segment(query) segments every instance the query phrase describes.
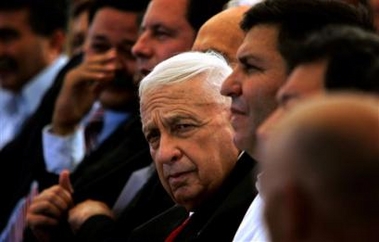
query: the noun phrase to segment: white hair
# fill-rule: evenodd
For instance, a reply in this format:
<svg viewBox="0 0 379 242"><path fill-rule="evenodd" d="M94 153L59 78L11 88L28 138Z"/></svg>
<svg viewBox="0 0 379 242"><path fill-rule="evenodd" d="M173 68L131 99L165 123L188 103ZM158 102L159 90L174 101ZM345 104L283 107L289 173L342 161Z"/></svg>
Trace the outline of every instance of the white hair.
<svg viewBox="0 0 379 242"><path fill-rule="evenodd" d="M220 93L221 86L223 82L230 74L232 70L225 59L221 55L214 52L209 52L205 53L196 51L189 51L187 52L181 53L174 56L163 61L156 66L151 73L144 78L140 83L139 88L139 93L140 101L143 102L143 98L151 92L164 86L168 86L179 83L190 81L195 77L200 75L204 76L204 85L208 86L210 91L210 95L217 98L222 102L229 101L229 98L222 96Z"/></svg>

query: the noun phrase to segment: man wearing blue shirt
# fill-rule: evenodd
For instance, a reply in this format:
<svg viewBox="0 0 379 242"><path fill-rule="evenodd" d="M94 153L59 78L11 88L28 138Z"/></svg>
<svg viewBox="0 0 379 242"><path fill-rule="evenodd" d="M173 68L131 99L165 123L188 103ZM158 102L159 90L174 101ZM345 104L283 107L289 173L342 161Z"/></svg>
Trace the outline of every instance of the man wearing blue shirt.
<svg viewBox="0 0 379 242"><path fill-rule="evenodd" d="M20 1L2 1L0 4L0 121L0 150L17 135L24 122L37 108L43 96L52 84L56 75L61 68L66 63L67 59L63 54L65 39L65 31L67 19L66 14L67 7L65 1L58 1L40 0L36 1L26 0Z"/></svg>

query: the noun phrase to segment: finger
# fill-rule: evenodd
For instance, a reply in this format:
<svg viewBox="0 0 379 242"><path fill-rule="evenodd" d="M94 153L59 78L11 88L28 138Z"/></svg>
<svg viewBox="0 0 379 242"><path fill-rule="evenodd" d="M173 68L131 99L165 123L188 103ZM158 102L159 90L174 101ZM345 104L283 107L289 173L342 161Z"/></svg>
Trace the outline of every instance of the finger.
<svg viewBox="0 0 379 242"><path fill-rule="evenodd" d="M40 195L35 198L29 208L28 212L38 214L54 217L59 217L69 209L72 205L72 201L71 194L60 186L55 186L54 189L49 189L49 191L41 193Z"/></svg>
<svg viewBox="0 0 379 242"><path fill-rule="evenodd" d="M28 226L29 227L33 229L42 228L44 228L56 226L59 224L59 220L51 217L39 215L28 213L26 216L26 222Z"/></svg>
<svg viewBox="0 0 379 242"><path fill-rule="evenodd" d="M47 201L40 201L42 202L32 204L29 209L27 213L28 216L31 217L39 216L40 217L44 217L52 219L60 219L65 211L65 210L60 209L59 207L54 204Z"/></svg>
<svg viewBox="0 0 379 242"><path fill-rule="evenodd" d="M84 58L84 62L91 62L105 64L110 61L114 61L117 57L117 53L115 49L112 48L105 52L99 53L100 52L95 52L89 48L89 49L86 50Z"/></svg>
<svg viewBox="0 0 379 242"><path fill-rule="evenodd" d="M59 180L59 185L63 187L63 188L71 193L73 193L74 190L73 189L70 179L70 174L68 170L63 170L60 175Z"/></svg>

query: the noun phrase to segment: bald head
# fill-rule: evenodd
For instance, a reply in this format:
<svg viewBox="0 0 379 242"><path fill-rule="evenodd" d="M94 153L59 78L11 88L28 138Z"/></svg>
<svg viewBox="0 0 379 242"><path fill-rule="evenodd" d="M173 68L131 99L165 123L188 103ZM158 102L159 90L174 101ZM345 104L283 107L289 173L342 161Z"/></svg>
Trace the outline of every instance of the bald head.
<svg viewBox="0 0 379 242"><path fill-rule="evenodd" d="M192 50L200 51L204 52L208 50L213 50L218 52L224 55L230 63L236 63L236 53L238 48L242 42L244 37L244 33L239 26L242 19L243 15L249 8L249 6L238 6L229 8L217 14L204 23L200 29L197 36L193 46Z"/></svg>
<svg viewBox="0 0 379 242"><path fill-rule="evenodd" d="M317 97L295 107L293 111L288 114L278 126L276 132L280 138L273 137L273 139L288 139L282 145L291 144L298 145L298 147L311 150L316 148L320 150L326 150L331 149L330 157L334 160L337 158L343 162L350 159L352 163L357 160L362 160L363 156L370 154L374 157L379 158L378 154L379 150L379 112L378 99L374 97L352 94L334 94L330 95ZM341 150L336 149L338 146ZM274 140L273 142L280 142Z"/></svg>
<svg viewBox="0 0 379 242"><path fill-rule="evenodd" d="M286 228L293 226L310 238L322 241L327 241L331 239L337 241L355 241L363 238L364 241L370 241L379 229L379 169L379 98L353 94L334 94L312 99L296 106L276 127L269 139L264 156L263 170L266 176L263 182L264 194L267 202L266 215L273 241L287 233ZM295 242L298 235L294 229L291 240ZM298 216L294 220L288 221L284 217ZM290 205L282 201L292 201ZM283 211L291 213L284 216ZM279 207L278 200L283 202ZM283 223L292 224L287 227Z"/></svg>

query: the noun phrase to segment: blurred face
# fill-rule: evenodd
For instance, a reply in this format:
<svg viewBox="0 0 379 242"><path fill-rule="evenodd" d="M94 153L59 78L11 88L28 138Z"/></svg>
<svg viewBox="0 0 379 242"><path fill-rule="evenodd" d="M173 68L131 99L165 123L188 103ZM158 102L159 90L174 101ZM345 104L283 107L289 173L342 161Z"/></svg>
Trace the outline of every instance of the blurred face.
<svg viewBox="0 0 379 242"><path fill-rule="evenodd" d="M193 210L202 203L217 190L225 178L233 168L237 160L238 152L232 141L233 130L229 123L230 113L228 106L221 105L211 98L207 89L202 83L204 78L196 77L189 83L181 83L170 86L159 88L148 95L141 104L141 114L144 134L150 146L150 152L155 163L161 182L166 190L176 202L186 207L187 210Z"/></svg>
<svg viewBox="0 0 379 242"><path fill-rule="evenodd" d="M70 48L71 54L76 54L81 52L83 48L83 46L87 32L88 28L88 11L84 11L73 19L72 18L71 29L71 37Z"/></svg>
<svg viewBox="0 0 379 242"><path fill-rule="evenodd" d="M136 70L135 59L131 53L131 49L137 38L138 31L137 18L137 13L121 11L111 8L103 8L97 12L89 29L88 36L86 43L86 55L105 53L111 49L113 49L117 52L117 56L116 60L117 64L116 80L102 91L99 98L103 105L105 107L116 110L119 109L125 109L131 101L135 102L137 99L137 93L133 78Z"/></svg>
<svg viewBox="0 0 379 242"><path fill-rule="evenodd" d="M377 32L379 32L379 0L369 0L369 5L372 11L373 15L374 22Z"/></svg>
<svg viewBox="0 0 379 242"><path fill-rule="evenodd" d="M194 30L187 21L186 17L187 5L187 0L153 0L150 3L144 16L141 26L140 35L132 50L137 59L139 73L143 76L147 75L158 63L174 55L191 49L196 34Z"/></svg>
<svg viewBox="0 0 379 242"><path fill-rule="evenodd" d="M15 92L20 91L25 84L51 62L49 54L50 45L49 44L49 38L41 36L33 32L29 23L29 14L28 10L16 10L12 11L0 11L0 87Z"/></svg>
<svg viewBox="0 0 379 242"><path fill-rule="evenodd" d="M237 7L228 9L216 15L203 24L198 33L192 48L192 50L204 52L209 50L213 50L223 54L232 65L236 64L236 53L238 48L241 44L245 34L239 27L239 22L241 21L243 14L248 8L247 6Z"/></svg>
<svg viewBox="0 0 379 242"><path fill-rule="evenodd" d="M324 84L324 78L327 65L327 61L325 60L315 62L302 64L296 67L291 73L288 78L286 83L279 89L277 96L277 101L279 106L263 123L258 129L257 133L259 141L259 143L266 142L269 135L273 128L287 111L297 102L302 99L307 98L313 95L323 93L325 89Z"/></svg>
<svg viewBox="0 0 379 242"><path fill-rule="evenodd" d="M261 173L261 188L260 193L264 201L264 218L268 228L270 237L270 241L297 241L292 238L287 236L291 236L286 229L290 228L291 222L293 222L293 214L290 213L292 206L298 205L291 199L295 193L295 188L291 187L292 181L289 177L293 178L292 170L290 161L296 158L296 146L289 145L290 140L282 138L283 134L278 134L274 143L270 139L271 143L266 143L264 147L265 148L261 158L263 159L262 165L263 173ZM293 194L288 195L288 190L292 191ZM281 140L285 140L287 142L281 142Z"/></svg>
<svg viewBox="0 0 379 242"><path fill-rule="evenodd" d="M285 82L287 76L285 62L281 56L277 49L277 44L278 32L275 26L267 25L258 25L249 30L242 44L239 48L237 54L238 63L231 75L227 78L223 84L221 94L232 97L232 117L231 121L235 132L234 141L238 148L246 151L255 158L256 154L256 131L258 127L263 121L276 107L275 95L280 86Z"/></svg>

